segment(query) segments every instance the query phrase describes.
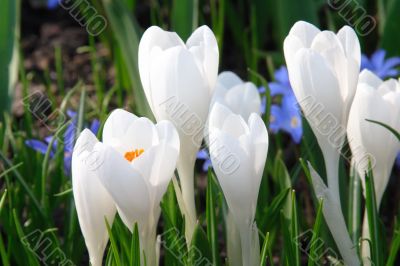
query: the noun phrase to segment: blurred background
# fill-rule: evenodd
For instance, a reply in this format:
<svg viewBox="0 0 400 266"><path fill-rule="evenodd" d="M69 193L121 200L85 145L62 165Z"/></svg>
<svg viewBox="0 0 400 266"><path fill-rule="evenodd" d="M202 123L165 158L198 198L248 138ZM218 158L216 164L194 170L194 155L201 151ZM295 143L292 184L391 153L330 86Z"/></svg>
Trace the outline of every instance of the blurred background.
<svg viewBox="0 0 400 266"><path fill-rule="evenodd" d="M336 31L346 24L353 27L358 35L364 55L362 67L380 72L382 78L398 77L400 61L400 0L172 0L166 1L109 0L1 0L0 5L0 168L2 172L0 182L2 197L0 204L0 250L3 265L34 265L33 259L20 257L22 249L18 239L36 228L50 230L52 238L75 263L87 261L73 206L70 177L70 156L73 144L57 145L48 138L65 132L53 130L53 126L63 124L59 117L50 120L45 126L41 115L51 118L55 110L64 110L75 125L71 139L86 125L97 133L109 111L117 107L126 109L142 116L151 116L142 90L137 67L137 47L143 31L151 25L157 25L167 30L176 31L185 42L194 29L203 24L208 25L216 35L220 51L220 71L229 70L236 72L241 78L266 87L265 81L290 87L284 70L283 41L293 24L299 20L304 20L324 29ZM303 224L307 227L313 224L315 213L311 192L298 161L299 156L315 162L321 161L317 145L304 119L301 133L279 126L271 131L276 134L271 142L270 155L274 159L268 162L270 169L276 168L276 157L282 158L290 175L293 186L299 193ZM400 198L398 178L391 178L382 208L382 220L391 239L397 224L393 217L398 213ZM273 176L272 181L263 180L263 187L259 201L270 202L279 192L279 181ZM198 186L203 189L206 185L201 159L198 164ZM36 110L29 110L27 100L49 101ZM276 95L268 105L281 103L283 96ZM204 198L204 191L198 191L198 197ZM395 167L394 175L398 177L400 171ZM348 193L347 182L343 190L344 194ZM267 123L272 122L270 116L265 116ZM9 204L3 208L6 197ZM343 162L344 168L348 167L348 162Z"/></svg>

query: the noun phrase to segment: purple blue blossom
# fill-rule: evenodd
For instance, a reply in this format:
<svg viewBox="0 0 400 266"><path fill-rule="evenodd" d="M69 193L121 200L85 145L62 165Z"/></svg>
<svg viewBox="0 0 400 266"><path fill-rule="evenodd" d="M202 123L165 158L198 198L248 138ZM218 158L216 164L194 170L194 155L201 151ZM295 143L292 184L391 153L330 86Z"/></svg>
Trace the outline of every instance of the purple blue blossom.
<svg viewBox="0 0 400 266"><path fill-rule="evenodd" d="M213 167L212 166L211 160L207 151L206 148L202 148L197 154L197 159L204 160L202 167L202 171L205 172L207 172L209 167Z"/></svg>
<svg viewBox="0 0 400 266"><path fill-rule="evenodd" d="M50 9L54 9L58 7L59 3L60 0L47 0L47 8Z"/></svg>
<svg viewBox="0 0 400 266"><path fill-rule="evenodd" d="M77 121L77 113L73 111L68 109L67 114L70 119L70 123L67 128L63 135L64 153L64 170L65 174L69 176L71 172L71 167L73 147L76 135ZM45 137L43 141L36 139L29 139L24 142L29 147L42 154L46 154L50 143L53 137L52 135ZM96 135L99 129L100 125L100 121L96 119L91 122L89 129ZM59 143L56 139L51 147L50 154L50 158L54 157Z"/></svg>
<svg viewBox="0 0 400 266"><path fill-rule="evenodd" d="M397 77L400 73L400 71L397 69L400 65L400 57L393 57L385 59L386 55L386 50L380 49L375 52L368 58L365 54L362 55L361 60L361 70L366 69L370 70L382 79L393 77Z"/></svg>
<svg viewBox="0 0 400 266"><path fill-rule="evenodd" d="M300 143L303 134L301 112L297 105L297 101L296 99L289 81L287 67L283 66L274 72L275 81L269 83L271 97L281 96L281 100L280 104L272 104L270 114L270 128L271 132L276 133L283 131L289 134L295 143ZM266 99L263 96L262 103L262 110L265 110ZM260 87L259 89L260 93L264 93L266 88Z"/></svg>

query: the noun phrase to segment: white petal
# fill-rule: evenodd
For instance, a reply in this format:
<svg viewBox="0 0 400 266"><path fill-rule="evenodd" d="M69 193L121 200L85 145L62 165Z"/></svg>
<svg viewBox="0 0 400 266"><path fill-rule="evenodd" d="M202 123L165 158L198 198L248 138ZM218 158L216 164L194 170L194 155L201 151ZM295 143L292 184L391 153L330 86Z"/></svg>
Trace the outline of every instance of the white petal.
<svg viewBox="0 0 400 266"><path fill-rule="evenodd" d="M320 31L318 28L311 24L307 22L303 21L297 21L293 26L290 31L288 35L297 37L298 39L302 41L303 45L304 48L308 48L311 47L311 44L314 38Z"/></svg>
<svg viewBox="0 0 400 266"><path fill-rule="evenodd" d="M159 206L161 199L164 194L171 179L174 173L176 166L179 153L175 148L169 145L165 142L161 142L161 143L153 147L132 162L132 167L143 176L147 177L151 188L150 192L152 196L153 205L154 207Z"/></svg>
<svg viewBox="0 0 400 266"><path fill-rule="evenodd" d="M360 66L361 58L361 53L360 44L357 36L355 32L352 28L348 26L345 26L341 28L337 34L337 36L342 44L343 47L346 55L346 57L351 58L357 62L357 65Z"/></svg>
<svg viewBox="0 0 400 266"><path fill-rule="evenodd" d="M249 118L248 122L250 131L250 137L254 146L254 162L256 175L260 178L259 182L261 182L261 179L265 164L267 156L268 149L269 143L268 133L265 125L263 121L260 116L253 112Z"/></svg>
<svg viewBox="0 0 400 266"><path fill-rule="evenodd" d="M193 50L193 48L198 47L201 52L196 52L196 58L197 62L201 62L202 68L208 83L210 95L211 94L216 82L218 73L219 55L218 44L213 32L208 27L204 25L195 30L189 38L186 44L189 50Z"/></svg>
<svg viewBox="0 0 400 266"><path fill-rule="evenodd" d="M250 82L247 82L240 85L237 85L228 90L225 97L225 101L228 108L229 108L235 113L241 116L247 121L251 113L260 113L261 105L261 100L260 95L257 89L254 84Z"/></svg>
<svg viewBox="0 0 400 266"><path fill-rule="evenodd" d="M103 162L97 170L98 175L100 180L112 197L117 206L121 218L126 226L132 231L134 223L138 222L139 226L144 226L148 219L151 205L149 195L148 185L144 179L117 151L110 147L103 145L98 148L98 150L101 155Z"/></svg>
<svg viewBox="0 0 400 266"><path fill-rule="evenodd" d="M229 134L235 138L238 138L243 135L248 134L249 134L249 130L248 126L244 120L240 115L232 114L225 118L222 128L220 129L228 134Z"/></svg>
<svg viewBox="0 0 400 266"><path fill-rule="evenodd" d="M114 145L118 139L125 135L127 128L138 118L135 115L122 109L115 109L109 116L106 121L104 125L103 132L103 143L109 145Z"/></svg>
<svg viewBox="0 0 400 266"><path fill-rule="evenodd" d="M160 142L164 142L174 148L179 152L180 146L180 141L179 136L176 129L173 124L169 121L167 120L163 120L156 124L156 127Z"/></svg>
<svg viewBox="0 0 400 266"><path fill-rule="evenodd" d="M228 108L224 106L219 103L214 103L216 104L212 107L209 118L209 125L208 125L210 129L215 128L221 129L223 126L224 122L228 116L232 114L232 113Z"/></svg>
<svg viewBox="0 0 400 266"><path fill-rule="evenodd" d="M372 87L378 88L382 83L382 80L372 72L369 70L365 69L360 73L359 78L359 83L365 83Z"/></svg>
<svg viewBox="0 0 400 266"><path fill-rule="evenodd" d="M140 76L145 93L148 100L152 99L151 98L150 77L150 70L152 64L157 64L157 58L151 58L151 53L153 49L157 47L162 51L172 47L177 46L183 47L184 45L183 41L180 38L175 32L171 32L165 31L160 28L156 26L152 26L145 31L140 41L138 51L138 60L139 70ZM149 106L152 106L151 102Z"/></svg>
<svg viewBox="0 0 400 266"><path fill-rule="evenodd" d="M73 191L80 227L86 243L92 265L101 265L104 251L108 241L108 233L105 223L105 219L112 225L116 210L114 203L108 192L103 187L95 171L97 154L93 151L94 145L99 142L90 130L85 129L80 135L76 143L72 157L72 175Z"/></svg>
<svg viewBox="0 0 400 266"><path fill-rule="evenodd" d="M138 149L144 149L145 151L154 145L158 143L158 136L157 131L155 126L148 118L144 117L140 117L133 122L129 127L121 138L121 145L123 146L118 147L118 150L122 151L122 155L129 151L132 151Z"/></svg>
<svg viewBox="0 0 400 266"><path fill-rule="evenodd" d="M210 145L209 147L211 160L228 205L235 217L241 217L242 220L250 220L254 218L255 208L254 198L257 198L258 192L254 195L255 188L254 190L253 178L255 174L254 171L253 164L245 151L240 146L239 141L228 134L217 129L212 129L210 132Z"/></svg>
<svg viewBox="0 0 400 266"><path fill-rule="evenodd" d="M217 83L228 89L240 84L241 84L244 82L240 79L241 78L234 73L235 72L229 71L224 71L219 74L217 79Z"/></svg>

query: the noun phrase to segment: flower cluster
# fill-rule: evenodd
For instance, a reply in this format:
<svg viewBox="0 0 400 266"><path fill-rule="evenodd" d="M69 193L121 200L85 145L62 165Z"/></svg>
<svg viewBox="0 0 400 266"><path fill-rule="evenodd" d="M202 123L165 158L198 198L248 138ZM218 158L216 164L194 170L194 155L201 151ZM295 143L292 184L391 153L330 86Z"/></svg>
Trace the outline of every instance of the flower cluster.
<svg viewBox="0 0 400 266"><path fill-rule="evenodd" d="M196 157L211 157L204 170L212 165L228 207L227 227L231 227L226 238L238 240L234 248L228 250L229 265L260 265L260 251L257 225L255 219L258 194L266 162L269 144L268 131L260 115L264 102L255 84L244 81L232 72L226 71L218 75L219 53L217 42L213 33L206 25L196 29L185 43L178 35L153 26L146 30L140 41L138 55L139 73L146 97L157 123L120 109L113 111L105 122L100 142L90 130L83 130L73 148L72 163L73 192L80 225L92 265L101 265L108 238L104 217L111 225L117 212L131 232L134 224L138 224L140 248L143 252L142 265L158 265L159 247L156 242L156 230L161 211L160 202L177 168L180 182L173 182L181 212L184 216L186 242L191 243L197 220L194 187L194 169ZM324 198L323 215L346 265L360 265L359 260L347 230L340 204L339 177L338 171L340 152L347 136L353 154L352 160L361 178L365 178L365 160L375 159L374 171L378 206L386 187L400 143L385 128L369 123L366 119L378 120L400 131L400 83L395 80L382 81L380 77L366 70L360 73L361 57L360 45L354 30L346 26L336 34L330 31L321 31L311 24L300 21L293 26L284 42L284 52L287 68L282 67L275 72L275 82L270 83L270 94L276 99L271 107L271 132L286 131L296 144L300 142L302 134L300 107L315 136L324 156L327 180L327 186L309 165L316 196ZM386 139L384 145L377 145L376 136ZM207 144L207 150L199 150L202 143ZM377 108L371 109L372 101ZM369 257L367 250L362 256Z"/></svg>

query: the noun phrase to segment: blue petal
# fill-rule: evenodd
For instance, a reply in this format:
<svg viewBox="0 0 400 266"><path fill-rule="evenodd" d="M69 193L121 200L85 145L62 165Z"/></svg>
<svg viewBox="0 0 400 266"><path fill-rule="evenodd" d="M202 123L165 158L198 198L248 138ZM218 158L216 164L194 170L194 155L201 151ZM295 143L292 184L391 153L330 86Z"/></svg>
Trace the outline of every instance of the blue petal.
<svg viewBox="0 0 400 266"><path fill-rule="evenodd" d="M264 94L266 91L265 87L261 86L258 88L258 91L260 94Z"/></svg>
<svg viewBox="0 0 400 266"><path fill-rule="evenodd" d="M288 85L290 84L289 81L288 71L286 67L285 66L281 66L278 70L276 70L274 74L275 80L276 80L280 83L285 84L283 85Z"/></svg>
<svg viewBox="0 0 400 266"><path fill-rule="evenodd" d="M75 139L76 129L76 124L73 122L71 122L68 126L64 134L64 151L69 152L73 151L73 147ZM73 119L73 121L75 120L77 119Z"/></svg>
<svg viewBox="0 0 400 266"><path fill-rule="evenodd" d="M285 95L289 90L290 92L291 88L283 84L275 82L271 82L270 84L269 82L270 92L271 97L273 97L277 95Z"/></svg>
<svg viewBox="0 0 400 266"><path fill-rule="evenodd" d="M361 70L366 69L370 70L371 71L375 71L375 69L368 57L364 54L362 54L361 59Z"/></svg>
<svg viewBox="0 0 400 266"><path fill-rule="evenodd" d="M75 118L77 116L77 112L73 111L72 109L68 109L67 112L67 116L70 118Z"/></svg>
<svg viewBox="0 0 400 266"><path fill-rule="evenodd" d="M383 66L385 58L386 52L385 50L381 49L373 53L371 57L371 61L375 69L379 69Z"/></svg>
<svg viewBox="0 0 400 266"><path fill-rule="evenodd" d="M197 159L205 159L203 160L209 159L209 156L205 148L204 148L200 150L199 150L197 154Z"/></svg>
<svg viewBox="0 0 400 266"><path fill-rule="evenodd" d="M205 172L207 172L210 166L212 166L211 160L209 159L208 159L203 163L202 170Z"/></svg>
<svg viewBox="0 0 400 266"><path fill-rule="evenodd" d="M397 68L400 64L400 57L394 57L386 59L383 65L379 70L381 75L379 76L384 79L391 77L395 77L397 76L396 72L397 74L396 66Z"/></svg>
<svg viewBox="0 0 400 266"><path fill-rule="evenodd" d="M91 124L90 126L90 130L92 131L94 135L97 135L100 125L100 121L98 119L94 119Z"/></svg>
<svg viewBox="0 0 400 266"><path fill-rule="evenodd" d="M47 3L48 10L49 9L55 9L57 6L58 8L59 0L48 0Z"/></svg>
<svg viewBox="0 0 400 266"><path fill-rule="evenodd" d="M49 145L39 140L31 139L28 140L26 140L25 143L27 146L35 150L36 151L40 152L42 154L46 154L47 152L48 146ZM50 154L50 157L53 157L54 153L51 150Z"/></svg>

